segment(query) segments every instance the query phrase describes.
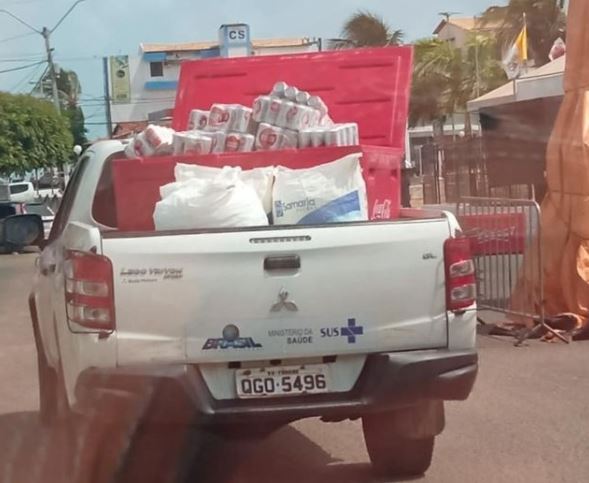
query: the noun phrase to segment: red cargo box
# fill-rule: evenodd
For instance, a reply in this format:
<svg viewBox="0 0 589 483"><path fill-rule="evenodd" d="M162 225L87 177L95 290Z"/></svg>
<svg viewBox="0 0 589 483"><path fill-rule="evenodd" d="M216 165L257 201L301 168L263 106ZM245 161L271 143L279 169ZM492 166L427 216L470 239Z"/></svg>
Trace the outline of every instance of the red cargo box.
<svg viewBox="0 0 589 483"><path fill-rule="evenodd" d="M400 207L400 164L404 151L412 66L412 49L407 46L375 49L361 49L281 56L250 57L186 62L182 64L173 123L175 129L181 131L187 128L189 114L192 109L209 109L213 103L237 103L251 106L256 97L270 92L275 82L283 81L322 97L330 109L330 114L335 122L358 122L361 146L291 150L198 156L175 156L129 160L121 159L113 161L113 172L119 229L126 231L154 230L152 215L159 196L159 187L173 181L174 166L179 162L209 166L239 166L244 169L277 165L293 168L305 168L333 161L349 153L363 152L362 164L367 185L371 219L398 218Z"/></svg>

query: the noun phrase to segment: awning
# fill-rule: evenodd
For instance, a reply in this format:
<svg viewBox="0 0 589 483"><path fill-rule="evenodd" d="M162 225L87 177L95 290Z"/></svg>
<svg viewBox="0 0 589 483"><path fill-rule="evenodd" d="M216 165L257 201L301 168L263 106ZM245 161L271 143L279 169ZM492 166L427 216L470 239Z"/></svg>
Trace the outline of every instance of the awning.
<svg viewBox="0 0 589 483"><path fill-rule="evenodd" d="M564 74L566 62L566 56L563 56L539 68L484 95L468 102L467 106L468 112L478 111L484 108L492 107L510 103L564 95Z"/></svg>

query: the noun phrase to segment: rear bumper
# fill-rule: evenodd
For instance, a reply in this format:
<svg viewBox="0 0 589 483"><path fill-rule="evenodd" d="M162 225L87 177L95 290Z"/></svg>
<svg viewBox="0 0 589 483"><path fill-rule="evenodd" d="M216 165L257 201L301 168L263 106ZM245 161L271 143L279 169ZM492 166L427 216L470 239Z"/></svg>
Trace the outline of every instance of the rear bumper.
<svg viewBox="0 0 589 483"><path fill-rule="evenodd" d="M308 417L322 417L329 420L335 420L359 417L366 413L384 411L413 405L417 402L431 400L466 400L472 390L478 370L478 358L475 351L456 352L444 350L378 354L369 356L365 366L353 390L349 392L271 400L215 400L211 395L197 367L188 365L157 367L102 369L88 369L81 374L76 387L77 410L83 410L86 405L100 400L101 394L117 394L127 398L131 395L141 400L147 414L162 422L195 424L284 423ZM174 411L178 404L191 410L187 411Z"/></svg>

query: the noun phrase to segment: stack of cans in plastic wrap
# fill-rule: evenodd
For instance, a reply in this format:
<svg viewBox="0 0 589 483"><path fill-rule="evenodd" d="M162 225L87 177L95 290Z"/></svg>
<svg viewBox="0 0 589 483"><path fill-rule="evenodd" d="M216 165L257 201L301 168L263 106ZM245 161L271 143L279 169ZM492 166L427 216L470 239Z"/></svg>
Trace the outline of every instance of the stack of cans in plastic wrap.
<svg viewBox="0 0 589 483"><path fill-rule="evenodd" d="M340 124L334 124L329 115L328 107L320 97L298 89L283 82L278 82L269 95L259 97L255 100L253 110L253 120L258 123L255 145L256 150L272 150L326 146L338 146L355 145L359 143L358 128L356 123Z"/></svg>
<svg viewBox="0 0 589 483"><path fill-rule="evenodd" d="M189 126L189 131L176 133L174 137L174 154L201 154L231 152L247 152L253 150L255 138L250 132L255 128L252 124L252 109L241 105L214 104L210 111L194 110L190 113Z"/></svg>
<svg viewBox="0 0 589 483"><path fill-rule="evenodd" d="M236 104L213 104L209 111L196 109L191 112L188 124L188 132L175 132L170 129L151 125L144 131L136 136L127 149L128 157L189 154L199 155L213 153L236 152L249 152L255 150L273 150L330 146L346 146L359 144L358 124L354 123L336 124L331 119L327 105L319 96L314 96L284 82L277 82L269 95L261 96L256 99L252 108Z"/></svg>
<svg viewBox="0 0 589 483"><path fill-rule="evenodd" d="M161 156L168 155L173 153L173 142L175 131L165 127L149 125L145 130L135 136L127 146L125 151L127 156L131 158L138 157L142 157Z"/></svg>

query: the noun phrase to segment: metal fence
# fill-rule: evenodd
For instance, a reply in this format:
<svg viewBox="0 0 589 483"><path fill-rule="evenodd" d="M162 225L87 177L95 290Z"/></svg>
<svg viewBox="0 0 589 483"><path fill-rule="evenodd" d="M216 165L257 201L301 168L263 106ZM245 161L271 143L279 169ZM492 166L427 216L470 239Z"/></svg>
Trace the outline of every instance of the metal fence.
<svg viewBox="0 0 589 483"><path fill-rule="evenodd" d="M544 296L544 267L541 241L542 233L540 205L531 200L518 200L495 198L466 197L457 203L457 215L465 235L470 238L477 272L478 305L480 309L499 312L510 315L514 322L532 319L540 326L563 340L567 341L546 323ZM527 333L520 339L520 343L532 334Z"/></svg>
<svg viewBox="0 0 589 483"><path fill-rule="evenodd" d="M534 184L507 184L508 177L506 175L504 185L493 185L490 180L487 171L488 166L483 147L483 140L479 137L468 137L449 141L439 144L429 144L421 147L420 154L419 175L422 175L424 204L456 203L465 197L497 197L534 199L536 194Z"/></svg>

